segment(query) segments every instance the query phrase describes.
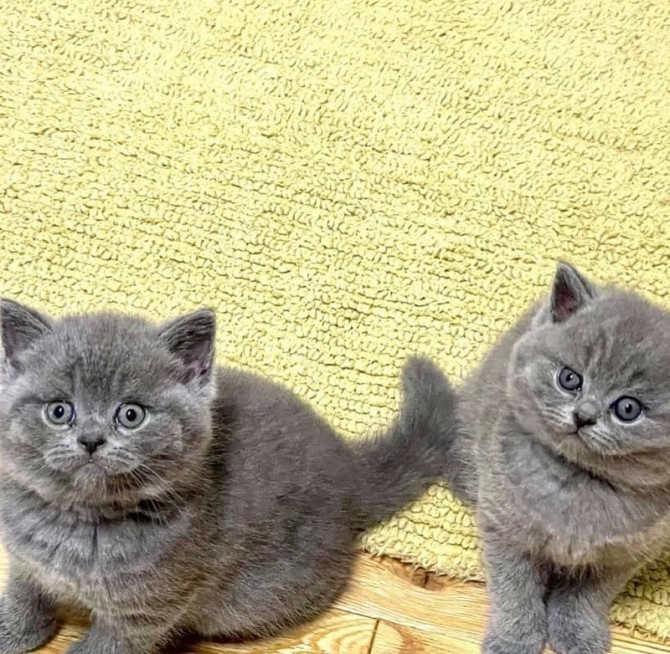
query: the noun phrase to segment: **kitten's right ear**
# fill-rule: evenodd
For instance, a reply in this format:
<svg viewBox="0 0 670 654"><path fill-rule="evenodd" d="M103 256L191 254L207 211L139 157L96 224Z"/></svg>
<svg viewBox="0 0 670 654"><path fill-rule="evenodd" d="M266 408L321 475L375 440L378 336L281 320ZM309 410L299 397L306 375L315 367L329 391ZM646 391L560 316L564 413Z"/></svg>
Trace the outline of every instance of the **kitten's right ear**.
<svg viewBox="0 0 670 654"><path fill-rule="evenodd" d="M557 267L552 289L550 302L551 318L553 322L558 323L563 322L592 301L596 294L595 287L571 265L561 260Z"/></svg>
<svg viewBox="0 0 670 654"><path fill-rule="evenodd" d="M204 384L209 380L213 363L214 353L216 320L214 312L210 309L202 309L178 318L168 323L161 328L159 334L171 352L184 364L186 372L185 382L197 378Z"/></svg>
<svg viewBox="0 0 670 654"><path fill-rule="evenodd" d="M1 299L0 304L0 325L5 361L13 365L20 353L27 349L36 341L48 332L52 331L53 326L50 319L37 311L26 306L8 299Z"/></svg>

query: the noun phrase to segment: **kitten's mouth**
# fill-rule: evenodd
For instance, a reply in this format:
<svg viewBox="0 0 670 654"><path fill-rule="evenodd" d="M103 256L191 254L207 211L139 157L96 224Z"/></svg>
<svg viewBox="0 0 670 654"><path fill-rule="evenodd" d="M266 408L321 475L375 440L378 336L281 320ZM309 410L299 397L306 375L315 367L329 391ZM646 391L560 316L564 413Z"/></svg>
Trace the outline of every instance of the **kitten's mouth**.
<svg viewBox="0 0 670 654"><path fill-rule="evenodd" d="M102 466L93 458L89 458L78 466L75 470L75 474L79 473L90 474L106 474L106 472Z"/></svg>
<svg viewBox="0 0 670 654"><path fill-rule="evenodd" d="M602 441L592 433L585 433L585 427L580 427L569 433L573 436L576 437L579 442L591 453L600 457L606 457L612 454L610 443L604 442Z"/></svg>
<svg viewBox="0 0 670 654"><path fill-rule="evenodd" d="M89 477L98 479L103 478L109 478L119 474L119 472L109 468L102 460L94 457L90 457L84 461L75 469L73 474L84 478Z"/></svg>
<svg viewBox="0 0 670 654"><path fill-rule="evenodd" d="M577 437L582 443L588 447L592 441L587 434L585 434L583 428L577 428L571 432L572 435Z"/></svg>
<svg viewBox="0 0 670 654"><path fill-rule="evenodd" d="M117 484L132 477L135 469L113 459L92 455L94 456L81 456L53 462L47 461L47 465L54 473L64 476L76 485L92 483L97 486L101 483L106 482Z"/></svg>

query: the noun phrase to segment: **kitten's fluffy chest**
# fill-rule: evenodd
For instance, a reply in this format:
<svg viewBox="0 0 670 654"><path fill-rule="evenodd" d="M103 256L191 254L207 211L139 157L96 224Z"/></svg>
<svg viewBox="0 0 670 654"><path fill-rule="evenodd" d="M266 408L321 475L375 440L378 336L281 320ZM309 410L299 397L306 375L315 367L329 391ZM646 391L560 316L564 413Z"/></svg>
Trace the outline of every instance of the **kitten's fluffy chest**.
<svg viewBox="0 0 670 654"><path fill-rule="evenodd" d="M539 443L521 434L504 434L495 443L494 459L499 466L497 474L488 476L489 500L482 501L483 519L493 520L497 528L503 530L506 538L515 540L518 547L528 550L534 555L560 565L570 566L614 564L644 559L657 553L668 532L667 510L669 500L664 497L643 497L617 490L606 482L559 458Z"/></svg>
<svg viewBox="0 0 670 654"><path fill-rule="evenodd" d="M4 500L0 506L0 520L3 530L3 540L7 548L47 590L93 609L128 603L133 604L137 597L147 590L146 586L155 572L157 562L169 547L174 535L175 525L170 525L170 530L163 524L143 519L142 515L132 515L124 519L87 519L75 510L60 509L46 503L34 496L20 496L4 493Z"/></svg>

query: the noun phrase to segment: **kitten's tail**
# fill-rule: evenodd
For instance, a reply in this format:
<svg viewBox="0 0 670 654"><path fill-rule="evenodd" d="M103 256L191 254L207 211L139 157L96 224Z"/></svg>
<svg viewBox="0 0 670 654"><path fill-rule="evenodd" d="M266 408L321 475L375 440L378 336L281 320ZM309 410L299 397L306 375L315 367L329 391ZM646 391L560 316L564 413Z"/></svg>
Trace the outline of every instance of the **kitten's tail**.
<svg viewBox="0 0 670 654"><path fill-rule="evenodd" d="M426 358L413 357L408 360L402 371L403 400L399 416L387 432L352 445L359 462L361 523L363 529L390 517L410 502L418 498L431 483L449 474L448 452L456 435L455 394L446 378L435 364Z"/></svg>

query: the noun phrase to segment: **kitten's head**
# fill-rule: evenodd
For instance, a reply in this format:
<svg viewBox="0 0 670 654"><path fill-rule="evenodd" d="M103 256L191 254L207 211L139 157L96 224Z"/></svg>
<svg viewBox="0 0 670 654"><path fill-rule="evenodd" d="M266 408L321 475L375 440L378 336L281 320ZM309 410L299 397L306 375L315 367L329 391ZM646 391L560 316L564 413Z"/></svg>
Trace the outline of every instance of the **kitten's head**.
<svg viewBox="0 0 670 654"><path fill-rule="evenodd" d="M53 320L25 306L4 299L0 306L4 358L0 384L0 454L5 471L47 498L94 505L147 499L166 491L198 465L211 439L212 368L214 348L215 318L210 310L202 310L157 327L143 320L115 314L98 314Z"/></svg>
<svg viewBox="0 0 670 654"><path fill-rule="evenodd" d="M516 417L530 433L564 457L597 473L632 485L655 486L670 483L670 314L633 293L611 288L597 288L570 265L562 263L558 266L549 298L535 315L531 327L516 343L508 372L507 395Z"/></svg>

